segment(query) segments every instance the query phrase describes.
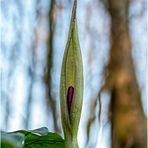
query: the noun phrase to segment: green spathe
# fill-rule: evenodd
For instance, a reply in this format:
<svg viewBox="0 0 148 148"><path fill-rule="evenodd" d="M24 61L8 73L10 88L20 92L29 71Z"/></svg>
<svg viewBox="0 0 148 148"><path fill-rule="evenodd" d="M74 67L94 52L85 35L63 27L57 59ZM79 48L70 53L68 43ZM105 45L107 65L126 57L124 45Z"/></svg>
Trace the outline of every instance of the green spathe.
<svg viewBox="0 0 148 148"><path fill-rule="evenodd" d="M69 33L65 51L64 54L63 60L61 73L60 90L60 97L61 111L62 123L64 132L65 140L65 144L66 148L76 148L78 147L77 140L77 136L78 128L81 114L83 95L83 69L81 52L78 37L77 25L76 18L76 11L77 1L75 0L73 6ZM69 86L73 86L74 87L74 91L73 98L70 110L70 112L68 112L67 99L67 93Z"/></svg>

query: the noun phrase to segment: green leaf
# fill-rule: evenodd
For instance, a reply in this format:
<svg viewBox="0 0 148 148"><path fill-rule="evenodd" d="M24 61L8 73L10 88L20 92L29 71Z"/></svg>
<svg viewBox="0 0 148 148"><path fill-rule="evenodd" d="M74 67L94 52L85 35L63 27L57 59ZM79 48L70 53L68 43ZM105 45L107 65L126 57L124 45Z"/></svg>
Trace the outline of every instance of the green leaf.
<svg viewBox="0 0 148 148"><path fill-rule="evenodd" d="M12 132L10 133L21 133L25 135L26 136L29 134L44 135L47 135L48 133L48 128L44 127L41 128L40 128L33 130L27 130L29 131L25 130L20 130Z"/></svg>
<svg viewBox="0 0 148 148"><path fill-rule="evenodd" d="M61 76L60 85L60 97L61 113L63 129L67 147L71 147L75 148L77 144L72 145L74 144L72 143L77 143L77 135L80 118L82 106L83 94L83 69L81 52L78 38L78 34L76 18L76 13L77 1L75 0L73 6L73 7L70 26L68 38L62 64ZM68 110L69 106L67 105L67 101L68 89L71 85L74 89L71 106L70 107L70 111Z"/></svg>
<svg viewBox="0 0 148 148"><path fill-rule="evenodd" d="M20 130L8 133L4 132L1 132L2 138L1 142L2 148L64 148L64 141L58 134L54 133L48 132L48 129L45 127L43 127L38 129L26 131L27 130Z"/></svg>
<svg viewBox="0 0 148 148"><path fill-rule="evenodd" d="M20 133L11 133L1 132L1 147L4 148L22 148L23 146L23 141L24 135Z"/></svg>
<svg viewBox="0 0 148 148"><path fill-rule="evenodd" d="M30 134L25 137L25 139L24 148L64 148L64 141L58 134L54 133L48 133L47 135L39 136L34 134Z"/></svg>

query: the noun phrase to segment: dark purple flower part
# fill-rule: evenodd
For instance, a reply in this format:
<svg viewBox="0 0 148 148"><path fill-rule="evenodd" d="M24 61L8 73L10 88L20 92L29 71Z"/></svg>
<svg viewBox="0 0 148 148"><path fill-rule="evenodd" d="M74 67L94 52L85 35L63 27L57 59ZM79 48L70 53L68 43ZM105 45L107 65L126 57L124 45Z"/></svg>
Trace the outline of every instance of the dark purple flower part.
<svg viewBox="0 0 148 148"><path fill-rule="evenodd" d="M68 89L67 96L67 100L68 110L70 113L70 110L73 98L74 91L74 87L72 86L71 85Z"/></svg>

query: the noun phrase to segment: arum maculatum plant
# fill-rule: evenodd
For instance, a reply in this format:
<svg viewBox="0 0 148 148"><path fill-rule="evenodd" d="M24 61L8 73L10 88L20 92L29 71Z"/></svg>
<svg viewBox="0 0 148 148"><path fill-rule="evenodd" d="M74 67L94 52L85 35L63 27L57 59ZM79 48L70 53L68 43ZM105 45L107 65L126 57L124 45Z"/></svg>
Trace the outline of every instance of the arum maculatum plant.
<svg viewBox="0 0 148 148"><path fill-rule="evenodd" d="M62 69L61 71L60 92L61 114L64 133L64 139L60 136L58 134L49 132L47 128L45 127L33 130L20 130L12 132L6 133L8 132L2 132L1 130L1 139L0 144L2 148L57 148L78 148L77 135L80 118L82 105L83 91L83 71L82 60L79 42L78 39L77 25L76 18L76 13L77 1L75 0L73 6L70 27L67 44L66 47L63 59Z"/></svg>
<svg viewBox="0 0 148 148"><path fill-rule="evenodd" d="M61 112L62 124L64 132L65 142L65 147L68 148L78 148L77 138L78 128L81 114L83 95L83 69L81 52L78 37L76 14L77 0L74 0L73 8L72 13L70 26L68 38L64 54L63 60L61 73L60 88L60 98Z"/></svg>

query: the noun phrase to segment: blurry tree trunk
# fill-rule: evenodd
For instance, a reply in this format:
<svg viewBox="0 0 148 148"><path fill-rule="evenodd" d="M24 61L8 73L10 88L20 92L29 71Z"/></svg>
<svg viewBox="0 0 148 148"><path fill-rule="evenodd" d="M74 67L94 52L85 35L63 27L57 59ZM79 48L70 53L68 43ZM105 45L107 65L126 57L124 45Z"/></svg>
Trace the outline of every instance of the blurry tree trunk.
<svg viewBox="0 0 148 148"><path fill-rule="evenodd" d="M28 95L26 109L26 118L23 120L25 120L24 125L25 129L29 129L29 124L31 115L31 111L32 99L32 94L34 79L34 64L32 68L31 63L28 69L29 76L30 78L30 82L28 90Z"/></svg>
<svg viewBox="0 0 148 148"><path fill-rule="evenodd" d="M1 98L5 98L5 103L6 101L5 106L5 116L4 121L5 125L4 123L4 129L7 130L8 126L9 121L8 123L9 119L10 111L10 103L9 98L7 94L5 94L4 97Z"/></svg>
<svg viewBox="0 0 148 148"><path fill-rule="evenodd" d="M31 114L32 100L32 93L34 82L34 78L35 74L34 73L34 67L35 67L33 59L34 57L33 50L35 49L32 49L30 53L31 59L30 58L30 63L28 69L28 73L30 80L28 88L28 92L27 90L28 93L26 98L27 102L26 100L26 104L25 108L26 110L25 114L26 112L25 118L23 118L23 124L25 129L29 129L29 126Z"/></svg>
<svg viewBox="0 0 148 148"><path fill-rule="evenodd" d="M52 86L51 75L53 64L53 44L54 38L55 24L54 15L55 11L54 10L55 4L55 0L51 0L49 12L49 28L48 43L47 42L48 46L47 57L47 62L45 74L45 80L47 96L47 104L49 109L51 109L53 117L54 130L57 131L59 131L58 124L57 126L56 111L56 102L52 96L51 92L52 90L51 91Z"/></svg>
<svg viewBox="0 0 148 148"><path fill-rule="evenodd" d="M134 69L131 52L132 47L128 27L128 16L129 0L108 0L108 8L111 18L111 45L109 61L106 71L106 82L105 87L110 90L111 95L110 112L111 128L112 148L146 148L146 119L143 110L141 102L141 96Z"/></svg>
<svg viewBox="0 0 148 148"><path fill-rule="evenodd" d="M29 129L29 125L31 118L32 109L33 95L33 89L36 77L36 72L37 58L37 54L38 38L37 34L38 28L39 27L35 27L34 30L34 35L35 35L31 43L31 47L30 56L30 61L28 69L28 73L30 80L30 82L28 88L28 94L26 106L26 118L24 118L24 125L25 129ZM38 20L41 12L39 11L37 11L37 18ZM37 7L38 7L38 3L37 2L35 6L37 10L38 10Z"/></svg>
<svg viewBox="0 0 148 148"><path fill-rule="evenodd" d="M28 88L28 94L26 106L26 118L24 120L24 125L25 129L29 129L29 125L31 118L32 107L33 97L33 88L36 77L36 72L35 74L36 68L36 66L37 62L36 64L37 59L36 61L37 56L36 54L37 50L36 52L37 48L37 28L34 29L35 37L32 41L32 45L31 48L32 46L31 50L32 49L30 53L30 63L28 69L28 73L30 80L30 82Z"/></svg>

